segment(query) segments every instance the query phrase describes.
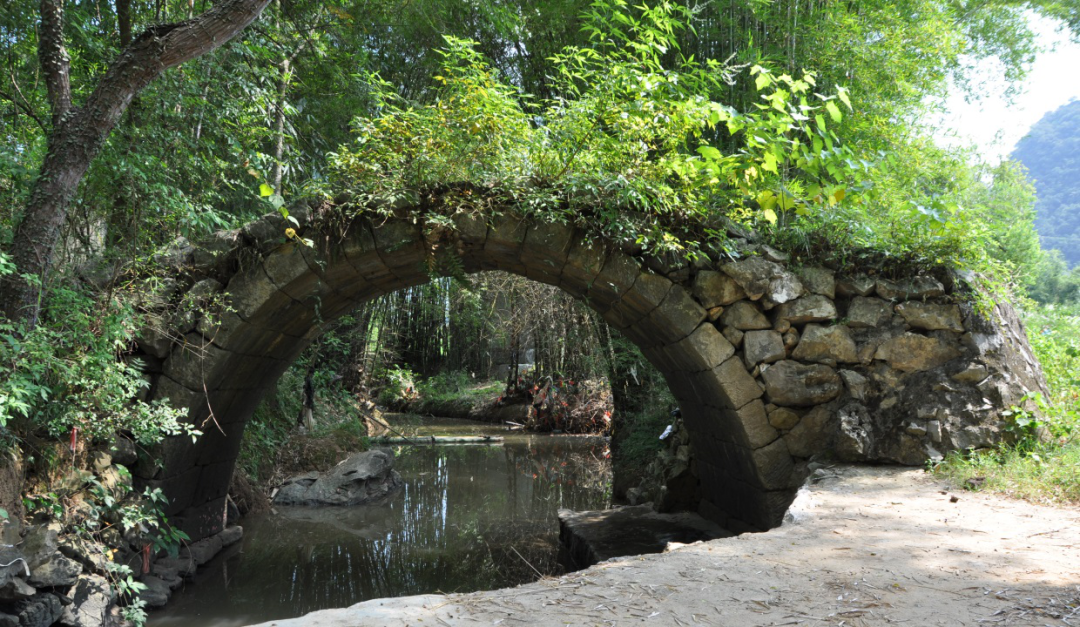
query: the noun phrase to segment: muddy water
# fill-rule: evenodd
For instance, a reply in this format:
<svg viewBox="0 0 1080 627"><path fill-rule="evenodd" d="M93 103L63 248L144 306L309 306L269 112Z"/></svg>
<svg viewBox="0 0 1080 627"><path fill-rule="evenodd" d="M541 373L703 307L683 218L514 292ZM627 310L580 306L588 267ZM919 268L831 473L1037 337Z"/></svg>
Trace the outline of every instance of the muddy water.
<svg viewBox="0 0 1080 627"><path fill-rule="evenodd" d="M296 616L319 609L346 606L369 599L437 592L462 592L516 585L561 571L557 560L558 508L595 509L608 506L609 467L604 458L606 444L602 439L571 436L510 434L486 425L448 419L434 419L425 423L423 432L437 434L493 434L507 437L503 444L409 447L397 448L396 468L405 480L405 489L384 505L349 508L277 508L274 513L244 520L245 541L200 570L199 577L174 595L167 608L150 614L149 626L231 626Z"/></svg>

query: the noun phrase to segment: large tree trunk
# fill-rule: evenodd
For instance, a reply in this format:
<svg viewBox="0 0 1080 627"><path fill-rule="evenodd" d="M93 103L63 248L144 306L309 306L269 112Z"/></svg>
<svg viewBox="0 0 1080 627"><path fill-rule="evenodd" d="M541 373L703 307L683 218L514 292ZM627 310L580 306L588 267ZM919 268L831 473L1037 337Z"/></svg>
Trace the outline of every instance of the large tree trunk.
<svg viewBox="0 0 1080 627"><path fill-rule="evenodd" d="M41 19L39 55L52 111L53 127L48 139L48 150L23 218L16 231L10 252L18 272L0 286L0 306L10 321L27 323L32 328L38 321L41 294L69 205L86 171L133 98L152 81L169 68L213 50L233 38L259 15L270 0L222 0L205 13L181 23L156 26L148 29L125 48L110 67L82 107L72 107L68 56L63 44L63 0L40 0Z"/></svg>

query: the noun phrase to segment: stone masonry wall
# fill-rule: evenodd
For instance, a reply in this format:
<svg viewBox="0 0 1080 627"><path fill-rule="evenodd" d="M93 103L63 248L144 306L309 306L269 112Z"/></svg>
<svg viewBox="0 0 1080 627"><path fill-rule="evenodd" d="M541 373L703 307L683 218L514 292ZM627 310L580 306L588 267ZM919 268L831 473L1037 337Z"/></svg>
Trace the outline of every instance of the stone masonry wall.
<svg viewBox="0 0 1080 627"><path fill-rule="evenodd" d="M954 273L944 273L945 281L925 274L901 280L875 279L863 273L840 277L824 267L785 267L786 256L762 245L764 254L699 270L689 281L693 296L708 312L708 317L736 349L735 353L762 391L767 424L759 423L760 441L781 440L800 465L807 461L875 462L920 465L947 452L995 445L1003 439L1001 411L1015 404L1035 409L1023 396L1030 392L1046 393L1043 374L1028 345L1022 326L1011 306L997 303L986 317L976 312L970 293ZM669 445L648 468L646 480L627 494L631 504L649 499L660 512L681 508L699 492L694 443L679 423Z"/></svg>
<svg viewBox="0 0 1080 627"><path fill-rule="evenodd" d="M927 274L900 280L874 279L864 274L836 277L832 271L819 267L788 268L762 257L750 257L696 273L691 289L764 392L767 437L782 438L793 456L803 459L824 456L847 462L890 462L917 466L948 451L991 446L1002 439L999 411L1020 402L1028 391L1045 391L1041 369L1031 353L1014 312L1006 305L996 305L989 320L976 313L970 298L951 274L943 281Z"/></svg>

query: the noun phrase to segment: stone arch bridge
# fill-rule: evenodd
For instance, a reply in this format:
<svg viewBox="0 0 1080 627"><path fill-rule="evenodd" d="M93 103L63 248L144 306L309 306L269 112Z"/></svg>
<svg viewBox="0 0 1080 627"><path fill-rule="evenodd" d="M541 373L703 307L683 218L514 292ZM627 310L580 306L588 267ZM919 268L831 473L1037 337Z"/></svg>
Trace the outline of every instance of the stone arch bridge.
<svg viewBox="0 0 1080 627"><path fill-rule="evenodd" d="M1027 391L1045 388L1019 322L1006 306L995 306L986 318L974 312L954 274L944 271L892 281L857 273L843 277L824 267L790 267L783 255L736 231L731 233L739 257L665 263L592 238L575 227L534 221L509 212L491 219L459 212L439 238L439 249L452 255L466 272L500 269L559 287L584 302L629 339L664 376L682 411L698 486L697 511L734 530L763 530L779 525L813 458L917 464L949 450L990 445L1000 439L999 409L1018 402ZM166 514L196 540L221 529L226 497L247 419L283 371L336 318L377 296L426 282L434 242L412 218L357 218L328 235L311 225L304 234L315 242L309 247L285 240L286 220L270 214L236 231L222 232L195 246L181 240L157 257L171 269L164 288L146 306L159 312L158 323L140 334L137 352L151 380L149 399L168 399L196 424L208 424L198 442L173 437L161 447L162 463L144 465L134 473L144 484L162 487L171 502ZM220 316L201 315L179 305L205 301L219 293L232 310ZM310 225L337 208L313 205L294 208L293 216Z"/></svg>

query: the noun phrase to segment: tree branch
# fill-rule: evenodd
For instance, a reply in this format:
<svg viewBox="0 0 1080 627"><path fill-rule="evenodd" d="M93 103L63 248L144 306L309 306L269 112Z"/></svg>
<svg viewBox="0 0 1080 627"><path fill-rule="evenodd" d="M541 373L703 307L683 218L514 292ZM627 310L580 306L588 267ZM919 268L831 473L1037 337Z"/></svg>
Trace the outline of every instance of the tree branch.
<svg viewBox="0 0 1080 627"><path fill-rule="evenodd" d="M70 67L70 60L63 41L63 31L64 11L63 0L41 0L40 5L41 23L39 37L39 60L45 79L49 101L52 111L52 119L54 127L58 126L61 120L71 108Z"/></svg>
<svg viewBox="0 0 1080 627"><path fill-rule="evenodd" d="M0 96L8 100L14 105L23 111L29 117L35 121L42 130L47 131L48 130L42 119L35 112L16 82L14 76L12 76L12 85L15 89L15 93L21 98L21 102L17 101L14 96L3 91L0 91Z"/></svg>
<svg viewBox="0 0 1080 627"><path fill-rule="evenodd" d="M147 29L122 51L88 99L85 108L85 115L95 118L96 126L111 130L135 95L166 70L212 50L229 41L257 18L270 0L224 0L197 17L175 24L158 25Z"/></svg>
<svg viewBox="0 0 1080 627"><path fill-rule="evenodd" d="M270 0L221 0L203 14L180 23L151 27L126 46L101 79L83 106L73 109L71 99L69 60L63 45L63 0L40 0L41 24L39 39L39 58L45 77L53 118L46 154L21 221L16 229L12 257L18 271L0 282L0 307L10 320L25 322L30 329L36 325L42 302L42 288L53 262L53 256L71 201L87 169L135 96L152 81L168 69L217 48L231 39L257 18ZM37 284L27 280L27 276L36 278Z"/></svg>

